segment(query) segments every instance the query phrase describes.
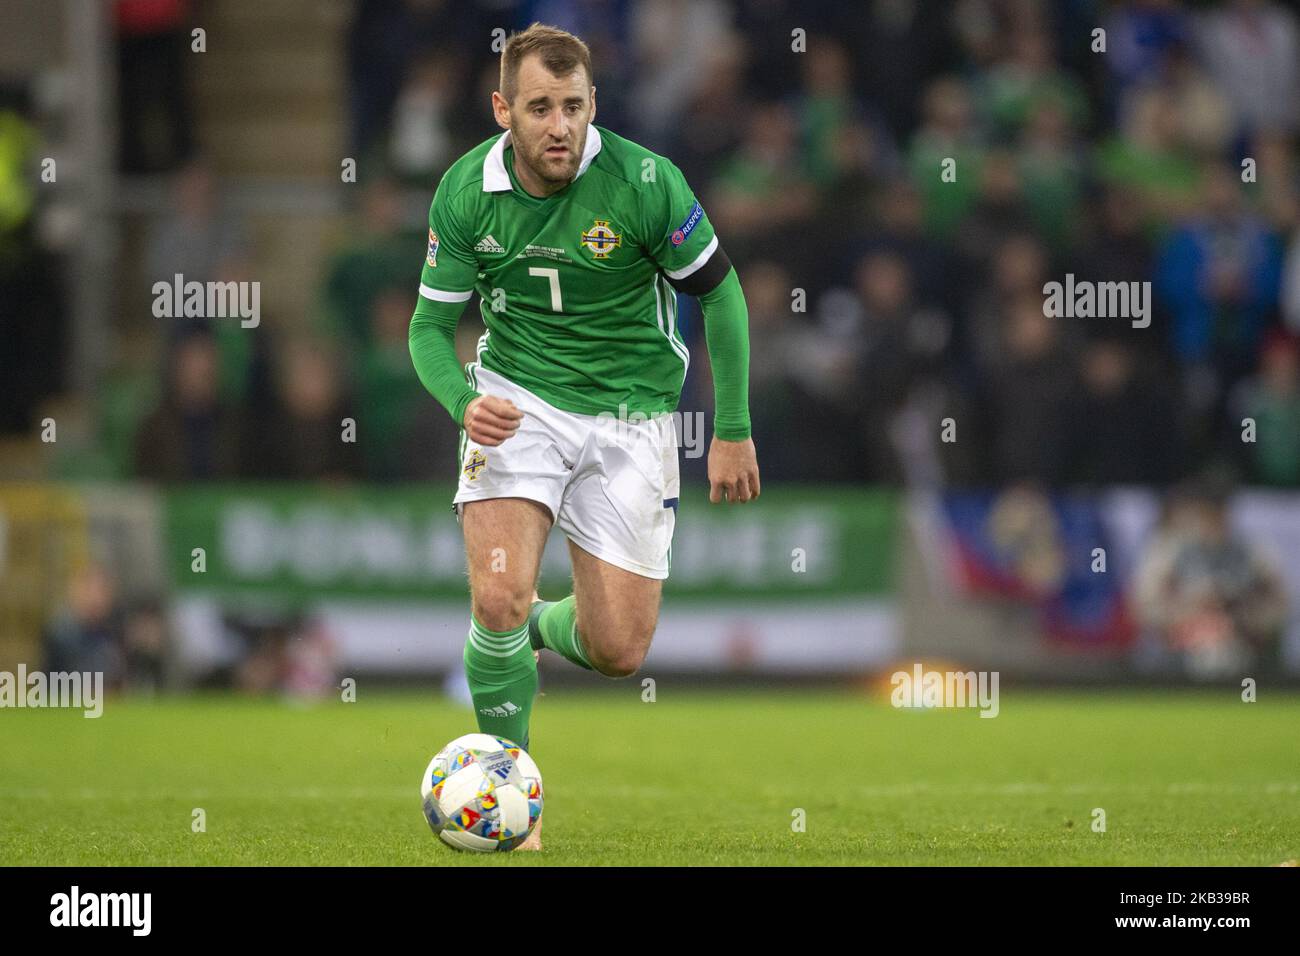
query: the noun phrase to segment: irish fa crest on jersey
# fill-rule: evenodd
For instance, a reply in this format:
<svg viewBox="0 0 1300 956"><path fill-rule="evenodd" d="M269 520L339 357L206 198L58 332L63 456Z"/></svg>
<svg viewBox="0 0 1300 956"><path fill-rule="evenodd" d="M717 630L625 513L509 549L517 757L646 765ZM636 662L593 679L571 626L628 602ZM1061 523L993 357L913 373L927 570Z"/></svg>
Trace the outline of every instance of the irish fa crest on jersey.
<svg viewBox="0 0 1300 956"><path fill-rule="evenodd" d="M428 234L428 249L426 259L428 267L437 267L436 256L438 250L439 242L437 234L430 228Z"/></svg>
<svg viewBox="0 0 1300 956"><path fill-rule="evenodd" d="M621 246L621 234L615 233L610 226L608 220L595 219L591 228L581 234L580 244L591 250L595 259L604 259L609 257L613 250Z"/></svg>
<svg viewBox="0 0 1300 956"><path fill-rule="evenodd" d="M474 448L464 466L463 472L471 482L479 478L479 473L486 467L487 461L480 449Z"/></svg>

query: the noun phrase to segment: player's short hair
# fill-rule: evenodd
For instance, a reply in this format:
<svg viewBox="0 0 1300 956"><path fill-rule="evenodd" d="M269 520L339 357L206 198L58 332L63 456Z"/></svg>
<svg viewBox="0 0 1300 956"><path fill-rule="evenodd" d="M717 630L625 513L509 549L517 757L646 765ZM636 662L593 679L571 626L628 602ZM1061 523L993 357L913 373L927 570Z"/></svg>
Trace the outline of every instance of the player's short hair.
<svg viewBox="0 0 1300 956"><path fill-rule="evenodd" d="M540 56L544 66L554 76L565 76L580 66L585 70L590 85L593 78L590 51L582 40L564 30L534 22L527 29L512 34L507 40L501 56L499 90L505 100L512 104L517 91L517 79L520 64L526 56L534 54Z"/></svg>

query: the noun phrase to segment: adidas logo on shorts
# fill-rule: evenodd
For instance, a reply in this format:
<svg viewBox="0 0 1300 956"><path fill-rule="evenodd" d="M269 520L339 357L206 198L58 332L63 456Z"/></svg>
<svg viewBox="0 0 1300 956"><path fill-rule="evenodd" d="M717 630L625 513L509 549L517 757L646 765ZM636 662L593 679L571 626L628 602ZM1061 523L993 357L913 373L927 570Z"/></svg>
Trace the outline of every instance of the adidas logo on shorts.
<svg viewBox="0 0 1300 956"><path fill-rule="evenodd" d="M502 717L512 716L520 712L520 708L512 702L506 701L501 705L493 707L486 707L479 709L479 714L487 716Z"/></svg>
<svg viewBox="0 0 1300 956"><path fill-rule="evenodd" d="M505 249L497 242L490 233L477 243L474 251L486 253L504 253Z"/></svg>

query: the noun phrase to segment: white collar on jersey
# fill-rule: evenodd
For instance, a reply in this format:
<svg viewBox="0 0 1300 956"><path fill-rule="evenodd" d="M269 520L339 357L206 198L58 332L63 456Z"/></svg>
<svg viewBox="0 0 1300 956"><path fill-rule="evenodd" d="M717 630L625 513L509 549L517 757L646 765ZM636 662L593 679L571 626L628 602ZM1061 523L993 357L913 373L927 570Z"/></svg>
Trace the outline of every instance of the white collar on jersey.
<svg viewBox="0 0 1300 956"><path fill-rule="evenodd" d="M504 163L504 151L510 140L510 131L506 130L498 139L483 161L483 191L487 192L508 191L512 188L510 179ZM585 172L601 148L601 136L595 124L589 124L582 158L574 180Z"/></svg>

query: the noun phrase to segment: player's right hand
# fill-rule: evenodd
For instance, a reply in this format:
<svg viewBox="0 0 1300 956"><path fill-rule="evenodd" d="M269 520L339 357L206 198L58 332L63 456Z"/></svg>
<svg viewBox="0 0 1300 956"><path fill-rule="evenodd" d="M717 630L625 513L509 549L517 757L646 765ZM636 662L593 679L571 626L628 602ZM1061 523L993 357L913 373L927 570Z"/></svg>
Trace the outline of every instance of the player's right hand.
<svg viewBox="0 0 1300 956"><path fill-rule="evenodd" d="M497 446L515 434L524 415L510 400L490 395L481 395L470 402L466 408L462 424L470 440L477 444L485 446Z"/></svg>

